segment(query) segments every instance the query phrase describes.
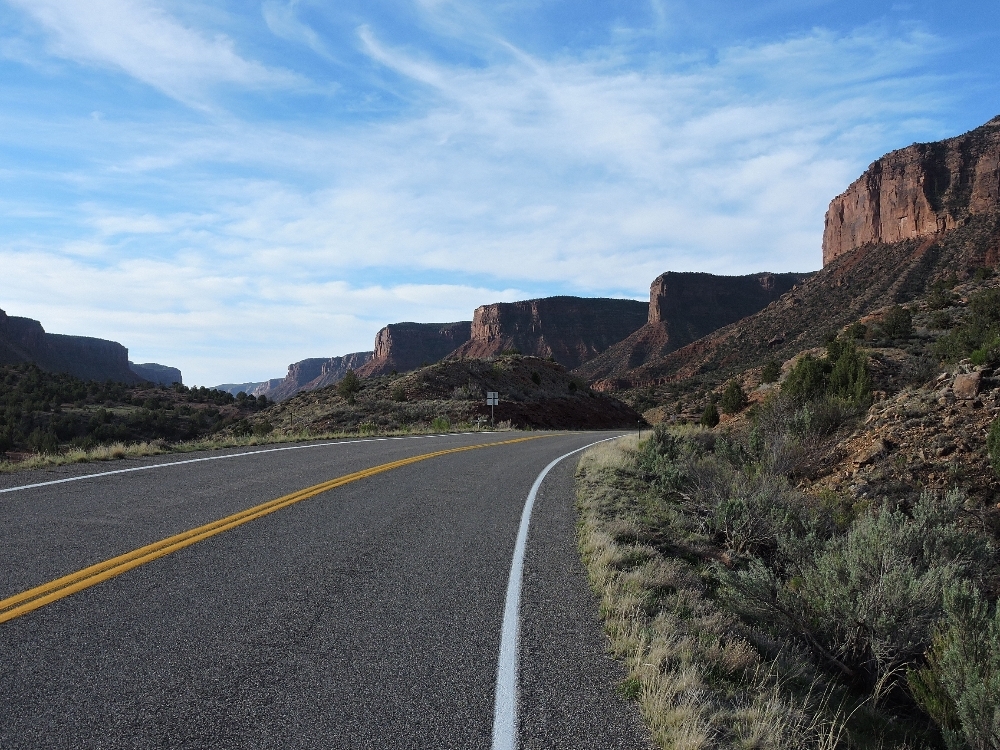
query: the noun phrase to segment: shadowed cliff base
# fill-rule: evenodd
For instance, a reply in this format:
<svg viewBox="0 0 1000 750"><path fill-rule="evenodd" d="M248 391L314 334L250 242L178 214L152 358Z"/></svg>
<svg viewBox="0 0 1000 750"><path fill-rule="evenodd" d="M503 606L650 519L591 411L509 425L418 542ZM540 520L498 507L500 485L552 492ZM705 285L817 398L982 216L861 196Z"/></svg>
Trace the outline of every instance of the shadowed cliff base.
<svg viewBox="0 0 1000 750"><path fill-rule="evenodd" d="M651 283L647 323L633 333L576 369L573 373L590 382L603 381L602 387L606 389L609 379L628 379L631 372L724 326L758 311L810 277L810 273L763 273L741 276L724 276L705 273L666 272Z"/></svg>
<svg viewBox="0 0 1000 750"><path fill-rule="evenodd" d="M403 375L358 379L353 392L340 385L301 393L289 400L271 407L262 414L277 430L325 432L352 430L375 432L439 425L442 430L462 424L489 423L490 410L486 403L486 392L493 391L500 393L500 403L495 409L495 420L513 427L548 429L598 429L636 426L642 419L641 415L616 398L591 391L584 382L573 376L557 363L537 358L512 355L489 360L473 359L444 361Z"/></svg>

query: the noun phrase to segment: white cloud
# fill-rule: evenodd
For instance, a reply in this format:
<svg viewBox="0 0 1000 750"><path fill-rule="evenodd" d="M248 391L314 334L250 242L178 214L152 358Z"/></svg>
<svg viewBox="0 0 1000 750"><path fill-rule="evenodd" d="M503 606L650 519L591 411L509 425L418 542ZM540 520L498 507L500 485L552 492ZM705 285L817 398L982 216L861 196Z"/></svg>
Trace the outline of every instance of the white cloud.
<svg viewBox="0 0 1000 750"><path fill-rule="evenodd" d="M265 0L262 5L262 13L268 27L273 34L288 41L303 43L324 58L333 59L326 46L314 30L298 18L296 11L298 0L283 3L279 0Z"/></svg>
<svg viewBox="0 0 1000 750"><path fill-rule="evenodd" d="M715 60L677 68L628 60L626 50L614 48L542 58L471 33L482 47L479 64L460 63L383 42L372 26L357 31L360 48L408 94L407 109L392 118L300 124L219 118L209 123L90 121L84 165L46 178L86 197L73 204L59 203L61 228L50 229L42 220L0 244L0 307L40 318L50 331L114 337L132 348L136 358L180 366L189 382L240 382L278 376L289 361L367 349L377 328L396 320L436 321L468 319L478 304L550 293L645 296L651 279L666 270L701 270L725 273L818 268L824 209L873 157L935 127L923 119L940 104L940 82L913 72L941 47L937 40L916 32L900 38L867 30L843 37L822 30L773 43L722 50ZM231 43L182 26L150 5L109 0L78 7L49 0L16 0L46 25L63 57L113 64L181 98L203 97L214 82L267 86L281 74L242 59ZM122 41L87 30L116 7L152 28L148 52L130 31ZM291 6L269 1L262 12L273 33L311 45ZM82 126L75 120L61 129L43 123L44 138L64 142ZM19 200L17 209L27 217L36 204Z"/></svg>
<svg viewBox="0 0 1000 750"><path fill-rule="evenodd" d="M50 52L58 56L82 62L110 65L180 101L203 107L208 103L208 89L215 84L233 84L241 87L254 88L295 85L301 83L292 73L273 69L240 57L231 38L221 34L211 37L183 25L148 0L7 0L29 14L50 33Z"/></svg>

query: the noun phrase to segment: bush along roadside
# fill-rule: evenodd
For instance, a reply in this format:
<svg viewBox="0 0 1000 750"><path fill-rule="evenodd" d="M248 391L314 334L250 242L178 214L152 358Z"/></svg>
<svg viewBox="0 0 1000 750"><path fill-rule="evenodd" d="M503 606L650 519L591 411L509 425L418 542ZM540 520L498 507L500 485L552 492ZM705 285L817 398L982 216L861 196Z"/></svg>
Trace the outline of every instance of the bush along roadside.
<svg viewBox="0 0 1000 750"><path fill-rule="evenodd" d="M581 549L614 650L630 671L622 692L636 698L658 744L665 748L1000 748L1000 616L986 592L993 590L997 574L995 541L966 511L961 492L913 492L910 496L853 503L832 493L809 494L791 486L785 477L803 445L803 414L818 403L837 404L841 412L866 401L864 364L851 345L836 345L825 360L795 366L786 392L758 410L748 435L718 435L704 428L659 426L648 440L627 439L597 447L584 455L577 474Z"/></svg>

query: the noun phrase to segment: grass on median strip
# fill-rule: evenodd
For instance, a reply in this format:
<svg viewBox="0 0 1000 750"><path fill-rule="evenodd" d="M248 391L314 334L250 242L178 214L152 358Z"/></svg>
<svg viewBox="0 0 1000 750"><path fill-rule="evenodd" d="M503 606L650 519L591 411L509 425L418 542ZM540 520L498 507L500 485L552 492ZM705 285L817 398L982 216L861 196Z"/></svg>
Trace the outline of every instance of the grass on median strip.
<svg viewBox="0 0 1000 750"><path fill-rule="evenodd" d="M793 638L783 638L738 616L718 593L717 560L712 560L710 547L684 531L683 510L655 490L638 465L639 443L635 436L595 447L582 456L577 475L580 548L591 583L600 598L600 610L614 655L624 661L629 675L619 688L625 696L636 700L655 741L662 748L771 748L775 749L898 748L919 747L920 730L897 724L879 708L877 699L854 692L817 664L806 648Z"/></svg>

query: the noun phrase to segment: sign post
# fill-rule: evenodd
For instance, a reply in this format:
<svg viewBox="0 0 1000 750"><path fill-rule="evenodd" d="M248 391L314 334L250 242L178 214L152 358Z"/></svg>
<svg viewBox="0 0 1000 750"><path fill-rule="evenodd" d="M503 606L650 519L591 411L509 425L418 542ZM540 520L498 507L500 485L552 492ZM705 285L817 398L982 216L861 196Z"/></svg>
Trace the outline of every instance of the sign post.
<svg viewBox="0 0 1000 750"><path fill-rule="evenodd" d="M498 392L487 392L487 403L491 408L491 428L495 428L494 411L494 407L499 404L499 396Z"/></svg>

